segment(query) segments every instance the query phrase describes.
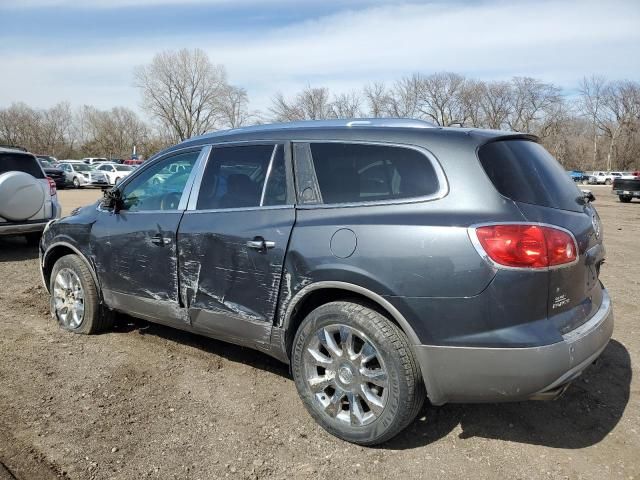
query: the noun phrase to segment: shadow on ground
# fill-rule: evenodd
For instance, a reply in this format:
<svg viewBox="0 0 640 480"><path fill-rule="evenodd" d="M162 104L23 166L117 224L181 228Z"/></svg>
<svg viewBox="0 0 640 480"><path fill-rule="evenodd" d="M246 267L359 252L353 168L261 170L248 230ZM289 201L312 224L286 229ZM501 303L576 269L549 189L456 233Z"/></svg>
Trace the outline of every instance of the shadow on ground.
<svg viewBox="0 0 640 480"><path fill-rule="evenodd" d="M383 447L393 449L408 449L423 446L444 437L459 425L463 431L458 438L481 437L567 449L580 449L596 444L609 434L621 419L629 399L632 374L630 357L626 348L616 340L612 340L596 363L590 366L569 388L562 398L551 401L532 401L512 403L488 404L447 405L440 407L426 406L411 426Z"/></svg>
<svg viewBox="0 0 640 480"><path fill-rule="evenodd" d="M616 340L612 340L596 363L590 366L569 388L562 398L551 401L532 401L511 403L451 405L436 407L427 404L413 423L402 433L380 447L387 449L411 449L427 445L448 435L459 425L462 431L458 437L462 439L479 437L568 449L579 449L598 443L611 432L621 418L629 400L632 373L630 357L626 348ZM288 366L260 352L159 325L151 324L125 316L119 316L115 331L130 332L137 329L140 334L152 335L191 346L234 362L242 363L267 371L285 378L290 378Z"/></svg>
<svg viewBox="0 0 640 480"><path fill-rule="evenodd" d="M17 262L26 260L37 259L39 254L37 246L31 246L27 245L26 240L22 237L8 237L6 238L0 238L0 263L5 262Z"/></svg>

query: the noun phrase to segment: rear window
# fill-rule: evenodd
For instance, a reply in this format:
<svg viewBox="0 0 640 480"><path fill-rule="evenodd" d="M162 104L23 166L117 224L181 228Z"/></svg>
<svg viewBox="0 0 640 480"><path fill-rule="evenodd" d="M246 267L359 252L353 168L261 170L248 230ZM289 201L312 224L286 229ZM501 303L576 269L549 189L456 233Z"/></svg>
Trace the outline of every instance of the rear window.
<svg viewBox="0 0 640 480"><path fill-rule="evenodd" d="M576 211L582 211L582 207L578 200L581 196L581 192L554 157L550 154L540 145L534 142L525 140L507 140L493 142L485 145L480 148L478 153L481 164L497 190L504 196L519 202L560 209Z"/></svg>
<svg viewBox="0 0 640 480"><path fill-rule="evenodd" d="M310 147L319 187L325 204L363 202L401 199L426 196L436 193L439 187L436 173L430 160L421 153L413 149L392 146L340 143L311 143Z"/></svg>
<svg viewBox="0 0 640 480"><path fill-rule="evenodd" d="M18 171L30 174L31 175L36 178L45 178L41 169L35 157L28 155L8 153L0 153L0 174L12 171Z"/></svg>

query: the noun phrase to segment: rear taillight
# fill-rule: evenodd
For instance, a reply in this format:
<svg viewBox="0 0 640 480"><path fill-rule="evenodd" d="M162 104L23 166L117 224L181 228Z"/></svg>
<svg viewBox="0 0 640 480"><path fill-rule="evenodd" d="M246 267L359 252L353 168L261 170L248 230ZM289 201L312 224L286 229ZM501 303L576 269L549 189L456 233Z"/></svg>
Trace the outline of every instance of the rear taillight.
<svg viewBox="0 0 640 480"><path fill-rule="evenodd" d="M541 269L572 263L577 260L577 247L575 239L570 233L555 227L532 224L497 224L476 227L470 229L470 235L477 240L476 244L494 263L507 267Z"/></svg>
<svg viewBox="0 0 640 480"><path fill-rule="evenodd" d="M48 177L47 178L50 189L50 196L55 196L57 192L56 187L55 181L52 178Z"/></svg>

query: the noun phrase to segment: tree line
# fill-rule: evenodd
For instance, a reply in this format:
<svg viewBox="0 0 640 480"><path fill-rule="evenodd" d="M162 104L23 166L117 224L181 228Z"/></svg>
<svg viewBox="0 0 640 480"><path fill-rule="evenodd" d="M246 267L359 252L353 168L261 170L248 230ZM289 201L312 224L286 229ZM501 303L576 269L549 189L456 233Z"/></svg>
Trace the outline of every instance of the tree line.
<svg viewBox="0 0 640 480"><path fill-rule="evenodd" d="M224 66L213 64L202 50L161 51L149 64L134 69L134 82L141 94L143 111L148 115L147 121L131 109L122 106L103 111L89 105L73 109L69 103L61 103L49 109L34 109L23 103L15 103L0 110L0 143L24 146L33 152L50 154L62 159L93 155L121 157L130 154L133 145L148 156L163 147L209 131L267 122L367 117L398 117L424 119L440 126L460 126L508 130L533 133L565 167L586 170L603 169L640 170L640 82L627 80L611 80L598 76L585 77L570 93L565 93L556 84L529 77L514 77L507 81L485 81L450 72L410 74L390 83L372 82L350 92L332 92L329 88L309 86L292 94L276 93L266 113L250 110L248 94L243 88L230 84Z"/></svg>

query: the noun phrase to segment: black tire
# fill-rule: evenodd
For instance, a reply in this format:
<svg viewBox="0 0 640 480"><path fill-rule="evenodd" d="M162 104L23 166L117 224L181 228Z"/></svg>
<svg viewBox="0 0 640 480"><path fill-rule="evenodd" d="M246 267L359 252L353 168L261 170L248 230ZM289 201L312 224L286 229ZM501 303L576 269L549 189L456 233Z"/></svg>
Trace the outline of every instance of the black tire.
<svg viewBox="0 0 640 480"><path fill-rule="evenodd" d="M611 179L605 179L604 184L607 185L611 185L612 183Z"/></svg>
<svg viewBox="0 0 640 480"><path fill-rule="evenodd" d="M315 421L331 434L349 442L367 446L383 443L396 435L414 420L425 400L425 389L419 367L406 336L394 323L373 309L355 302L339 301L322 305L313 311L304 319L297 332L293 342L291 359L293 375L298 392L306 408ZM357 329L365 335L378 352L382 358L389 385L385 406L377 418L365 425L352 425L328 415L312 391L307 381L303 356L319 329L338 324Z"/></svg>
<svg viewBox="0 0 640 480"><path fill-rule="evenodd" d="M34 233L30 233L25 235L25 238L28 246L32 247L36 247L39 246L40 240L42 235L39 231Z"/></svg>
<svg viewBox="0 0 640 480"><path fill-rule="evenodd" d="M94 334L102 332L111 328L113 324L113 313L103 308L100 304L97 288L91 272L86 264L78 255L73 254L69 254L58 259L53 268L50 279L51 307L51 314L58 322L62 328L80 334ZM79 279L83 289L84 295L84 315L80 324L75 328L68 328L60 319L56 311L54 301L54 283L57 276L60 271L65 268L73 271Z"/></svg>
<svg viewBox="0 0 640 480"><path fill-rule="evenodd" d="M80 183L77 177L74 177L72 182L75 189L76 187L76 189L80 188Z"/></svg>
<svg viewBox="0 0 640 480"><path fill-rule="evenodd" d="M587 179L582 179L581 182L582 185L586 185L589 184L589 180Z"/></svg>
<svg viewBox="0 0 640 480"><path fill-rule="evenodd" d="M624 203L628 203L632 201L632 196L628 195L619 195L619 198L620 202Z"/></svg>

